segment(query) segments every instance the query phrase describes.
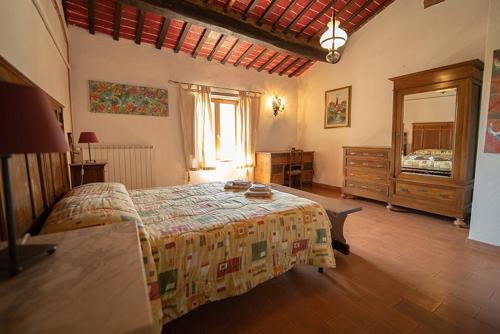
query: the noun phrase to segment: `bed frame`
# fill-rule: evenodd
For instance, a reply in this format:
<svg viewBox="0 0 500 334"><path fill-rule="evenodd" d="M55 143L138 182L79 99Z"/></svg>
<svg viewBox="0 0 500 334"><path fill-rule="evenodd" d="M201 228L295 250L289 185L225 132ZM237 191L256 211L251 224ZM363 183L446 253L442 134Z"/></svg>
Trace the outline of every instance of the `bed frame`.
<svg viewBox="0 0 500 334"><path fill-rule="evenodd" d="M412 123L412 147L411 152L421 149L452 149L453 144L454 122L427 122L423 123Z"/></svg>
<svg viewBox="0 0 500 334"><path fill-rule="evenodd" d="M43 154L13 154L9 160L10 166L10 177L13 193L14 216L17 236L21 237L26 233L37 234L49 212L52 206L68 191L70 186L67 159L67 153L47 153ZM0 81L30 86L36 85L0 56ZM3 194L0 190L0 240L6 240L6 224ZM63 106L54 99L50 98L55 114L63 129ZM0 177L0 189L3 188ZM0 176L2 172L0 167Z"/></svg>

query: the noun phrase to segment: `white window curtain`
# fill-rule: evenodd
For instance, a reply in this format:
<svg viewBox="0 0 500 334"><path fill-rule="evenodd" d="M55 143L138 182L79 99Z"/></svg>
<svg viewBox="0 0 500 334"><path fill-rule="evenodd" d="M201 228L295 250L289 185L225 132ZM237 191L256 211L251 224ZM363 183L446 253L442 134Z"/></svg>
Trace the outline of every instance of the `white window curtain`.
<svg viewBox="0 0 500 334"><path fill-rule="evenodd" d="M186 167L187 171L203 169L214 169L216 161L215 128L215 116L211 108L210 89L209 87L197 85L189 85L187 89L183 88L181 84L178 84L178 102L183 142L183 147Z"/></svg>
<svg viewBox="0 0 500 334"><path fill-rule="evenodd" d="M252 93L240 92L238 99L238 105L236 111L236 156L235 158L236 166L240 168L248 168L254 166L255 156L256 135L258 126L260 107L260 97Z"/></svg>

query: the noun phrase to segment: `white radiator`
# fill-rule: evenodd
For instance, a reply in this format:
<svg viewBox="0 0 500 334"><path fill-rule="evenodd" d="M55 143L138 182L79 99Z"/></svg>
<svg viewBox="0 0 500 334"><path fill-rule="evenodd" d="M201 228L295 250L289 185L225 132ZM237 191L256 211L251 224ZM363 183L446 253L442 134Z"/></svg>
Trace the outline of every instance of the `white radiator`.
<svg viewBox="0 0 500 334"><path fill-rule="evenodd" d="M105 169L105 180L108 182L118 182L123 184L130 190L144 188L149 188L153 186L152 177L153 145L91 145L91 149L92 159L98 161L103 161L107 162ZM84 146L83 151L85 160L89 159L88 154L88 148Z"/></svg>

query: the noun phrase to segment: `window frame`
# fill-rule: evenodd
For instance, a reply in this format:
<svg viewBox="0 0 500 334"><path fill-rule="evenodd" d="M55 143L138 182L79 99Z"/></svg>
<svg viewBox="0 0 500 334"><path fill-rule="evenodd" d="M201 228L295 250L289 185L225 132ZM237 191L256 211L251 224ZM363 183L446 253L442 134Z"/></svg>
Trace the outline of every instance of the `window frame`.
<svg viewBox="0 0 500 334"><path fill-rule="evenodd" d="M211 103L215 104L214 105L215 125L215 133L216 155L216 160L223 162L230 162L234 159L221 159L220 152L221 145L220 140L220 104L234 104L235 120L236 118L236 109L238 104L237 100L214 97L215 98L211 98ZM235 143L236 141L236 134L235 136Z"/></svg>

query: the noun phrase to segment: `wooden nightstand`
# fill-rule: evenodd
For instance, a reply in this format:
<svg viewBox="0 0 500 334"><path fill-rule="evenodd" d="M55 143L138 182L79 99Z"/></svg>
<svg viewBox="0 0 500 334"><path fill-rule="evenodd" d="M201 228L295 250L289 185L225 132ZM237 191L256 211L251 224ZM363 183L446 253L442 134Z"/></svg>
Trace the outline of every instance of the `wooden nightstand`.
<svg viewBox="0 0 500 334"><path fill-rule="evenodd" d="M107 162L86 162L84 163L74 163L70 164L71 176L71 181L72 187L78 186L84 184L96 182L105 182L105 174L104 169ZM84 169L83 182L82 181L82 174L81 176L82 165Z"/></svg>

